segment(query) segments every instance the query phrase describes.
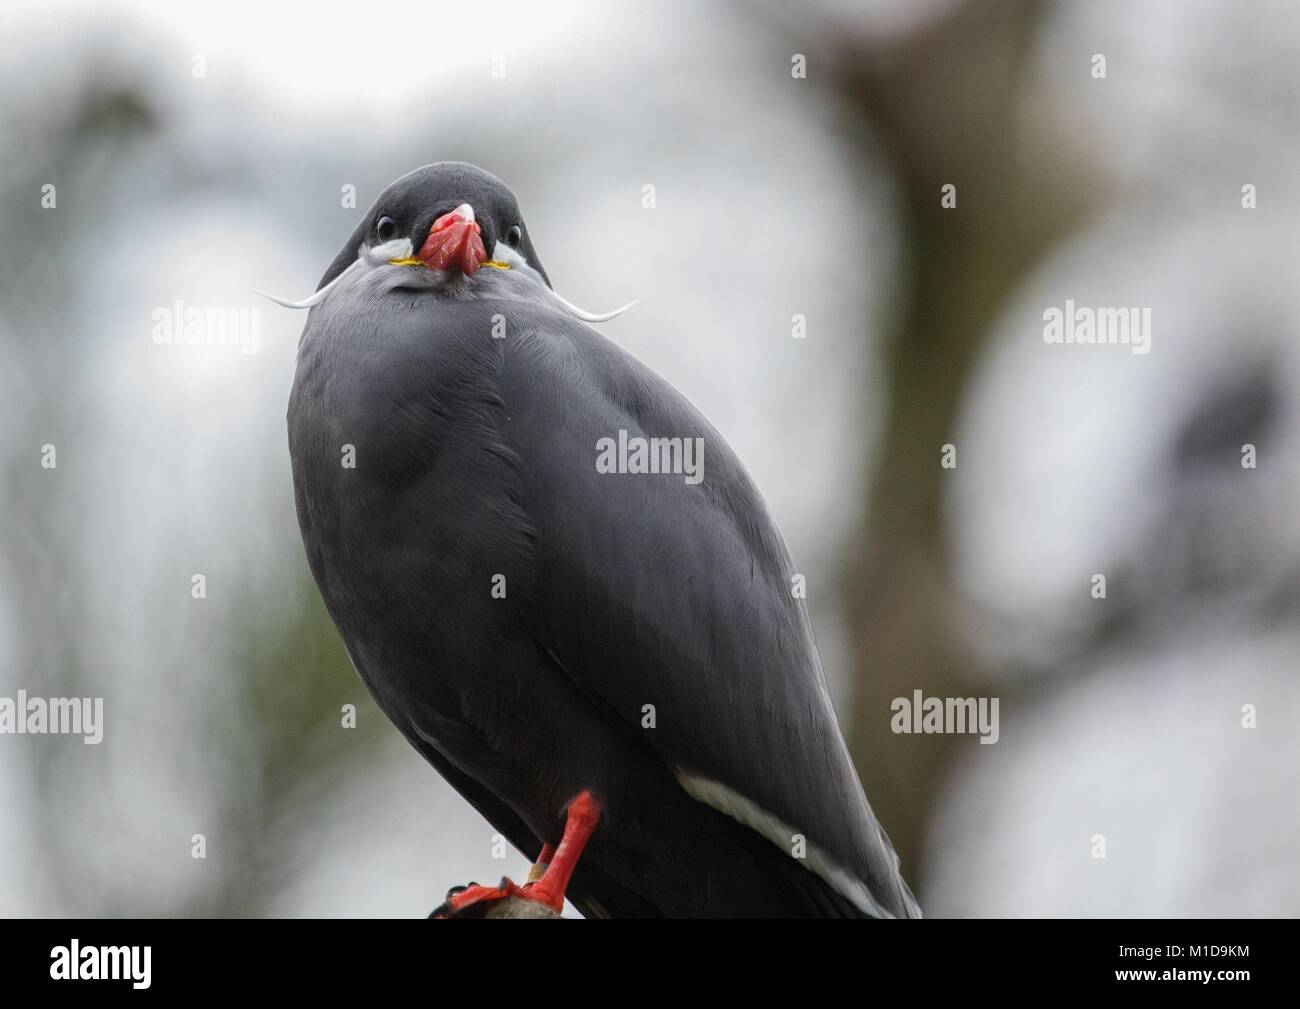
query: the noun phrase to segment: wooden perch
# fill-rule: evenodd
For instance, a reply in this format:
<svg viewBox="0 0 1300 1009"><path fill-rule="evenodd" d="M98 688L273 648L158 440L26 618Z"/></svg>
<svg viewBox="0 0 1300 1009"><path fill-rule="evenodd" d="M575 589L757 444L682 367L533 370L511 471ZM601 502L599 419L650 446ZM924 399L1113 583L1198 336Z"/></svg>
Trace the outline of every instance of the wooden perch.
<svg viewBox="0 0 1300 1009"><path fill-rule="evenodd" d="M469 907L463 912L459 912L449 916L455 918L483 918L487 919L502 918L555 919L564 917L545 905L535 901L524 900L512 895L503 899Z"/></svg>
<svg viewBox="0 0 1300 1009"><path fill-rule="evenodd" d="M500 918L555 919L563 918L562 914L556 912L546 905L536 900L527 900L511 894L503 898L479 901L459 910L450 910L446 903L431 913L430 918L463 919L493 919ZM463 888L458 887L448 893L449 900L453 893Z"/></svg>

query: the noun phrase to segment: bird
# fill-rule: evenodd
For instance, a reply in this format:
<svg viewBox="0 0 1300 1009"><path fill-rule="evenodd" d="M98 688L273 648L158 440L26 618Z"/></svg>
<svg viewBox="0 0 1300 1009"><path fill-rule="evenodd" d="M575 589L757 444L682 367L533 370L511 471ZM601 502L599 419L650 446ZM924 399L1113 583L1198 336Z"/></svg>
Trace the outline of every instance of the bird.
<svg viewBox="0 0 1300 1009"><path fill-rule="evenodd" d="M384 190L335 256L311 297L283 304L308 310L286 414L297 518L310 570L357 673L386 717L467 802L532 863L527 882L455 887L434 917L475 916L497 901L533 901L540 913L559 914L566 899L587 918L921 917L890 841L870 808L837 723L794 562L756 486L724 438L674 386L589 325L617 315L587 312L555 293L513 192L501 179L467 162L436 162L404 175Z"/></svg>

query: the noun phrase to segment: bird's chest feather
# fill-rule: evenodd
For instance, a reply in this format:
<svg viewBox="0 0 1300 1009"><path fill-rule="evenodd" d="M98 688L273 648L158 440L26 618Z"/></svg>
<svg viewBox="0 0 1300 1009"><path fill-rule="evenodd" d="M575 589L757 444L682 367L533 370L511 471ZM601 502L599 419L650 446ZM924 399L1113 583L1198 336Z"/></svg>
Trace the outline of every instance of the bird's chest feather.
<svg viewBox="0 0 1300 1009"><path fill-rule="evenodd" d="M380 651L439 656L463 668L481 663L483 643L467 638L466 626L492 627L519 610L498 606L502 592L526 597L533 582L531 529L520 507L521 466L500 437L506 414L499 387L502 349L487 323L480 329L462 313L456 326L438 326L423 318L354 319L349 325L331 324L304 340L288 416L298 514L309 561L332 615L353 650L372 652L387 669L401 664L401 655L379 656Z"/></svg>

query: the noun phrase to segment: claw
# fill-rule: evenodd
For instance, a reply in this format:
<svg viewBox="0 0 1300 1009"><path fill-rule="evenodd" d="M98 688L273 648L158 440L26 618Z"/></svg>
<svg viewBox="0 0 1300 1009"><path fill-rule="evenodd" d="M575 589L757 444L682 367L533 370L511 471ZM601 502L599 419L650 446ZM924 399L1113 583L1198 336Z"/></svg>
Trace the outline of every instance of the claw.
<svg viewBox="0 0 1300 1009"><path fill-rule="evenodd" d="M449 889L445 902L431 913L430 918L438 919L486 917L492 904L512 896L523 896L524 891L507 878L503 877L500 884L494 888L475 883L464 886L456 886Z"/></svg>

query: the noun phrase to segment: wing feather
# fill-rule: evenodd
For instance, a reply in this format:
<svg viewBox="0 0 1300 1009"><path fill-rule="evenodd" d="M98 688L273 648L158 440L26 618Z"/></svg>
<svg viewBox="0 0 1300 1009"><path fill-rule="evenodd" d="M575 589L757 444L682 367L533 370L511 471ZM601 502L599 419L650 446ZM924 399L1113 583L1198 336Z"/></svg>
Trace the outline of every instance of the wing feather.
<svg viewBox="0 0 1300 1009"><path fill-rule="evenodd" d="M887 838L869 808L836 722L805 604L791 590L794 564L760 494L726 441L680 393L639 361L587 327L551 311L522 303L502 302L481 307L507 315L509 338L501 374L507 443L523 462L523 507L536 531L542 622L537 631L566 673L630 724L640 725L650 704L656 717L650 740L680 779L721 786L698 795L730 794L790 832L802 834L831 867L865 887L867 901L893 915L918 914ZM598 440L618 437L621 430L629 437L703 439L703 480L693 485L680 473L600 473L596 465Z"/></svg>

